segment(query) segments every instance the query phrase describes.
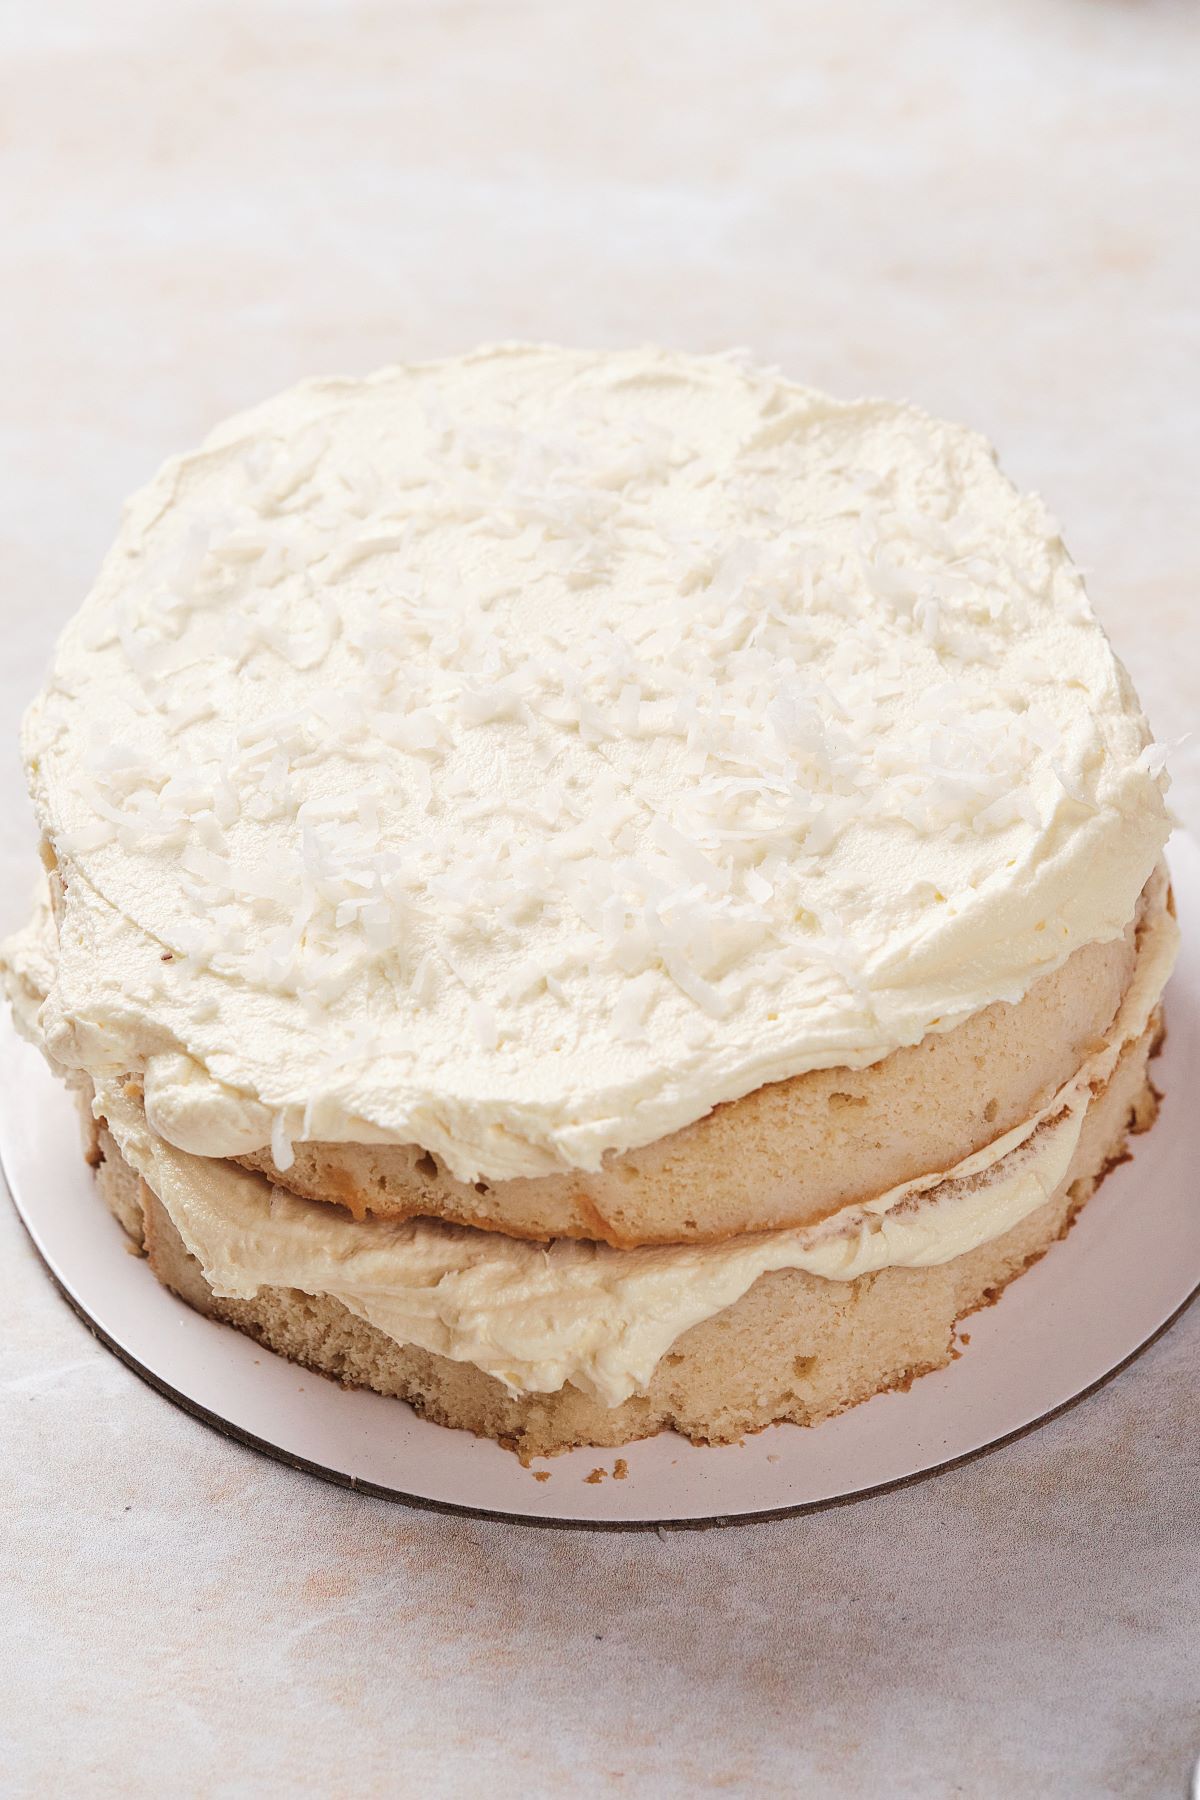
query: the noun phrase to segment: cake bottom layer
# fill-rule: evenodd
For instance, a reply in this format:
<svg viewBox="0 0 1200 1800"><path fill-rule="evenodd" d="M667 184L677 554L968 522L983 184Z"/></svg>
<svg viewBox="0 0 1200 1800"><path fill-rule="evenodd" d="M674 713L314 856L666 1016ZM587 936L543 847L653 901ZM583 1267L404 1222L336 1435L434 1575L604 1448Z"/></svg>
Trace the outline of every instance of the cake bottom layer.
<svg viewBox="0 0 1200 1800"><path fill-rule="evenodd" d="M527 1460L581 1445L614 1446L673 1427L696 1443L725 1443L781 1420L810 1425L949 1363L955 1353L955 1326L962 1317L990 1302L1064 1233L1109 1168L1122 1158L1128 1133L1149 1129L1158 1108L1147 1065L1162 1035L1157 1012L1140 1038L1128 1044L1106 1085L1092 1096L1069 1171L1047 1202L1003 1235L944 1264L925 1268L890 1268L849 1281L831 1281L795 1269L765 1273L734 1305L684 1332L660 1362L646 1391L610 1409L568 1384L556 1393L517 1396L479 1368L392 1340L328 1296L310 1296L295 1289L264 1287L250 1300L216 1296L156 1196L126 1162L107 1130L97 1140L99 1185L112 1211L145 1253L157 1278L200 1312L234 1326L293 1361L342 1381L403 1399L432 1421L498 1440Z"/></svg>

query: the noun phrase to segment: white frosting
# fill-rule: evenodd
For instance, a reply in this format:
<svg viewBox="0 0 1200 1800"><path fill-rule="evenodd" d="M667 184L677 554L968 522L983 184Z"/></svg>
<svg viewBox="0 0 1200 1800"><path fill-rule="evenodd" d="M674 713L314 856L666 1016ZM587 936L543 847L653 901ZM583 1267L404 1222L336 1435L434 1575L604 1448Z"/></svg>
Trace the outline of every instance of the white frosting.
<svg viewBox="0 0 1200 1800"><path fill-rule="evenodd" d="M507 348L354 381L309 383L227 424L134 499L95 589L65 635L23 738L36 807L66 881L59 966L42 1021L53 1056L102 1075L140 1069L154 1131L180 1148L219 1157L271 1144L284 1167L294 1139L419 1142L464 1180L596 1168L604 1155L656 1139L762 1084L825 1065L864 1065L1028 986L1083 943L1119 936L1168 833L1157 750L1050 519L1002 477L984 440L900 405L835 402L729 359Z"/></svg>
<svg viewBox="0 0 1200 1800"><path fill-rule="evenodd" d="M268 1285L330 1295L396 1341L473 1364L518 1393L555 1391L567 1381L611 1407L646 1388L660 1359L689 1327L731 1306L768 1270L798 1269L841 1282L884 1268L939 1265L1005 1233L1049 1199L1068 1173L1089 1098L1109 1077L1124 1046L1142 1036L1172 966L1179 936L1159 879L1142 929L1135 972L1107 1043L1035 1117L945 1173L932 1173L815 1226L708 1245L622 1250L559 1239L548 1247L433 1221L354 1220L334 1207L298 1198L234 1164L181 1152L153 1132L137 1099L120 1081L97 1081L96 1103L126 1157L158 1196L217 1294L249 1298ZM8 947L9 982L19 1019L36 1038L40 997L53 971L53 945L38 924Z"/></svg>

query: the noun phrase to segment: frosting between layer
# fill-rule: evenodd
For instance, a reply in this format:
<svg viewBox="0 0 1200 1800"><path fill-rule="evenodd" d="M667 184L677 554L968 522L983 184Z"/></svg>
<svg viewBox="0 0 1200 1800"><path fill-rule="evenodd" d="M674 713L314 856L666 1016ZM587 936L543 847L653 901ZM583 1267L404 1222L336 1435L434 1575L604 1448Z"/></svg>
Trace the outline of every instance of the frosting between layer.
<svg viewBox="0 0 1200 1800"><path fill-rule="evenodd" d="M734 1304L766 1271L797 1268L839 1282L891 1266L915 1268L944 1263L1005 1233L1050 1198L1068 1171L1090 1096L1112 1074L1123 1048L1145 1030L1174 961L1179 932L1165 906L1165 875L1155 879L1140 933L1137 965L1107 1043L1035 1117L945 1173L931 1173L816 1226L707 1245L622 1251L561 1239L548 1247L433 1221L353 1220L330 1206L297 1198L238 1166L181 1152L152 1131L137 1097L120 1081L97 1079L95 1104L126 1157L160 1199L217 1294L249 1298L268 1285L330 1295L394 1340L475 1365L517 1393L555 1391L568 1381L610 1407L645 1389L662 1357L688 1328ZM53 977L54 937L45 918L7 948L9 987L22 1027L39 1041L40 1002Z"/></svg>
<svg viewBox="0 0 1200 1800"><path fill-rule="evenodd" d="M102 1077L138 1070L156 1135L191 1153L226 1157L270 1145L284 1168L294 1139L419 1142L464 1180L597 1168L605 1155L657 1139L762 1084L828 1065L862 1066L1028 987L1083 943L1119 936L1168 833L1156 748L1050 519L1002 477L984 440L904 406L836 402L728 359L507 348L348 382L312 382L228 423L135 496L94 591L64 637L23 736L32 792L62 879L59 959L42 1026L53 1057Z"/></svg>

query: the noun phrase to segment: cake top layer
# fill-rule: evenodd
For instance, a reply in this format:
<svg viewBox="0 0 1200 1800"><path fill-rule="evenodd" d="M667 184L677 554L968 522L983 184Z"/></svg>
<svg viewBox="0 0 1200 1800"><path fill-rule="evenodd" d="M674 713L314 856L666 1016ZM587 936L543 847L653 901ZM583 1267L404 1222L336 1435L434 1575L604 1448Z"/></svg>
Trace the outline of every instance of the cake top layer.
<svg viewBox="0 0 1200 1800"><path fill-rule="evenodd" d="M35 803L63 878L59 967L42 1018L51 1053L93 1071L142 1070L151 1124L180 1149L227 1156L270 1144L284 1167L294 1139L420 1142L464 1180L596 1167L604 1153L651 1141L758 1086L818 1067L869 1063L998 999L1013 1000L1081 944L1121 933L1168 833L1157 749L1047 512L1008 483L983 439L902 405L836 402L733 359L503 347L451 361L304 385L220 427L197 453L171 461L132 502L93 593L64 635L23 737Z"/></svg>

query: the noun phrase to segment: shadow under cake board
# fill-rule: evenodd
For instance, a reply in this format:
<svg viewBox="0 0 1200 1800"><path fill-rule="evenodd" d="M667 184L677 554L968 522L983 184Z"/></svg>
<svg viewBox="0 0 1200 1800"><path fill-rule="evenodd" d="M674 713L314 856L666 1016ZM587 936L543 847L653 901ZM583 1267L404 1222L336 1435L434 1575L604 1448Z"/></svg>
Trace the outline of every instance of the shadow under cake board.
<svg viewBox="0 0 1200 1800"><path fill-rule="evenodd" d="M549 1526L698 1527L789 1516L910 1484L1012 1441L1095 1391L1176 1320L1200 1287L1200 1212L1192 1177L1200 1157L1200 1119L1187 1104L1188 1077L1200 1058L1200 944L1189 941L1187 922L1200 914L1200 845L1177 833L1169 856L1185 941L1166 997L1167 1044L1152 1070L1165 1101L1153 1131L1132 1141L1133 1158L1110 1174L1067 1236L967 1325L971 1345L946 1369L921 1378L905 1393L885 1394L813 1429L779 1425L733 1446L698 1448L669 1433L611 1450L581 1449L539 1463L542 1482L499 1445L422 1421L404 1403L338 1385L282 1359L230 1328L199 1316L155 1280L102 1202L80 1153L74 1103L38 1055L6 1022L0 1028L0 1162L16 1209L57 1286L99 1339L153 1387L204 1423L295 1468L370 1495L433 1508Z"/></svg>

